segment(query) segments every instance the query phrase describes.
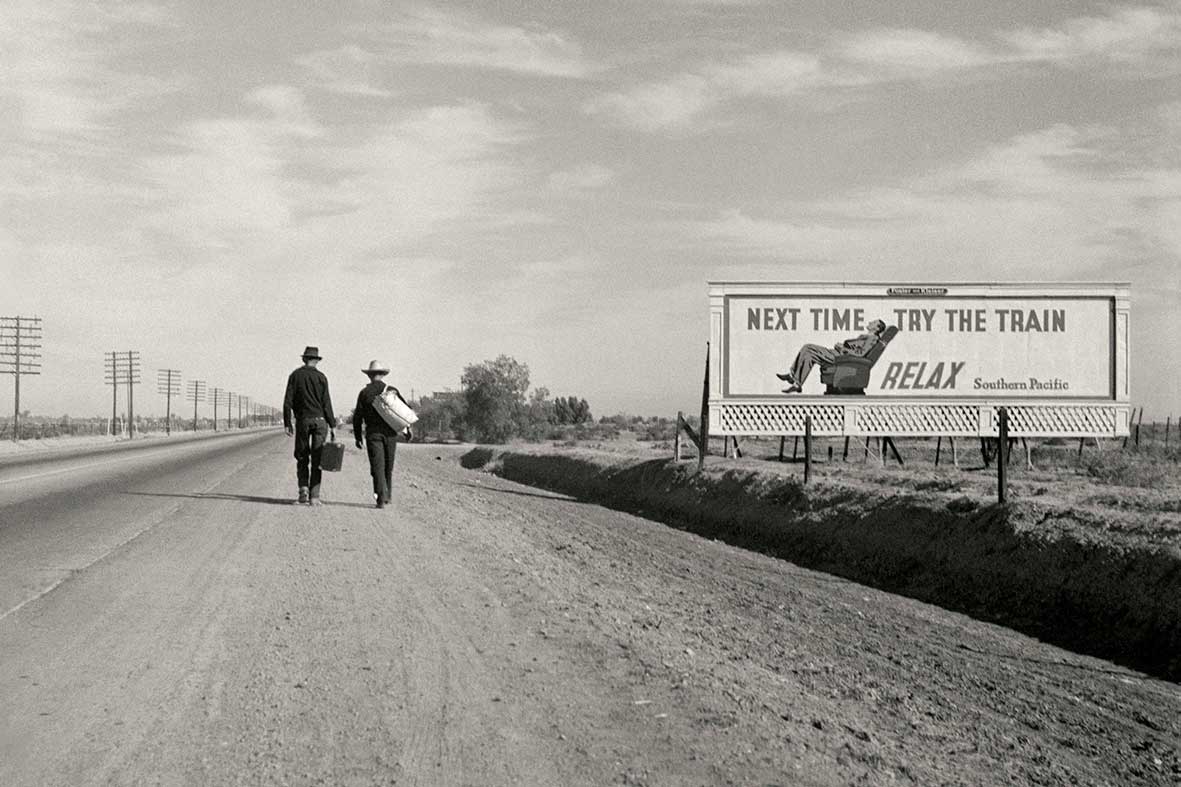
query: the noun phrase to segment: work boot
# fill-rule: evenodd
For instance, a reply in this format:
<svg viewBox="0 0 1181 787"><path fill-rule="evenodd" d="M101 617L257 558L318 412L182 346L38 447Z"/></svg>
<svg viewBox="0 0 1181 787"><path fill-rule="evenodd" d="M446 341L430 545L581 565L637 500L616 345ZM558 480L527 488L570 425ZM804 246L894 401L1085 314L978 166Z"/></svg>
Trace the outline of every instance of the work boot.
<svg viewBox="0 0 1181 787"><path fill-rule="evenodd" d="M776 373L776 377L783 381L787 382L791 385L795 385L796 382L792 373L789 371L784 373Z"/></svg>
<svg viewBox="0 0 1181 787"><path fill-rule="evenodd" d="M299 487L298 498L297 504L305 504L309 503L309 492L308 487Z"/></svg>

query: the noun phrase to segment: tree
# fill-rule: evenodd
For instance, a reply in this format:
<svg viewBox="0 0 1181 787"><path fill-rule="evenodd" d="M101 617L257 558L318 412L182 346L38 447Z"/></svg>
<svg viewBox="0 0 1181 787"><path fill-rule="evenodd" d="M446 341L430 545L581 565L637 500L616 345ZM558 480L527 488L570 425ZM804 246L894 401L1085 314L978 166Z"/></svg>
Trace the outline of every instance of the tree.
<svg viewBox="0 0 1181 787"><path fill-rule="evenodd" d="M573 396L559 397L554 401L554 419L557 424L579 424L593 420L588 402Z"/></svg>
<svg viewBox="0 0 1181 787"><path fill-rule="evenodd" d="M464 402L461 393L446 391L424 397L419 401L417 411L420 419L413 429L417 438L439 440L450 439L462 432L464 413Z"/></svg>
<svg viewBox="0 0 1181 787"><path fill-rule="evenodd" d="M526 414L525 395L529 386L529 371L527 366L504 354L494 360L465 367L460 381L465 407L464 426L465 438L469 437L481 442L502 443L519 434Z"/></svg>

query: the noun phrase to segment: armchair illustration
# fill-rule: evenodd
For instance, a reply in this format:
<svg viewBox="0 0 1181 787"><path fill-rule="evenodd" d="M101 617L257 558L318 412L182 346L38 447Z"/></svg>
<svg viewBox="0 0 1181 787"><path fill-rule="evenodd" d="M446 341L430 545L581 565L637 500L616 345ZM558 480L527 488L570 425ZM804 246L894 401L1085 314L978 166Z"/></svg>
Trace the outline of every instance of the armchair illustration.
<svg viewBox="0 0 1181 787"><path fill-rule="evenodd" d="M886 348L888 344L898 333L898 327L892 325L885 328L875 341L860 355L848 354L838 355L832 365L821 369L821 382L826 386L825 395L864 395L865 389L869 384L871 370Z"/></svg>

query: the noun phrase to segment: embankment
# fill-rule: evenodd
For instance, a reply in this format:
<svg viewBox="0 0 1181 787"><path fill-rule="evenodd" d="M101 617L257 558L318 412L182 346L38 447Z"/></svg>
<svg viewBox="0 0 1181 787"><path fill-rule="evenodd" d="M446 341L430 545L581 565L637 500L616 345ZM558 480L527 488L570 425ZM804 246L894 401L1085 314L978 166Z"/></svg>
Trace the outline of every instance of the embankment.
<svg viewBox="0 0 1181 787"><path fill-rule="evenodd" d="M1173 681L1181 681L1181 549L1175 541L1125 537L1102 522L1102 513L1029 502L981 506L967 499L829 482L802 485L797 478L721 463L696 473L696 466L665 459L638 459L589 450L531 452L476 448L463 457L464 467L486 469L513 481L539 486L667 523L672 526L1009 626L1069 649L1110 659Z"/></svg>

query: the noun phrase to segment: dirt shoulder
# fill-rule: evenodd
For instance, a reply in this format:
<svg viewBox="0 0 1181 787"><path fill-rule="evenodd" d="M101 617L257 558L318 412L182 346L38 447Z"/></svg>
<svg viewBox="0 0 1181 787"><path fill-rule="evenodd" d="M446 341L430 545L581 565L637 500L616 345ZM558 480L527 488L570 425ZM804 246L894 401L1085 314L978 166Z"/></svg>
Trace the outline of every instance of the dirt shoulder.
<svg viewBox="0 0 1181 787"><path fill-rule="evenodd" d="M514 448L510 450L475 449L464 460L470 466L488 468L509 479L548 488L654 518L683 529L1009 626L1074 650L1115 660L1175 681L1181 678L1181 517L1173 512L1072 504L1065 494L1030 495L1003 506L933 485L923 488L923 478L885 484L875 471L847 478L831 473L807 486L784 468L712 458L700 474L694 464L580 448Z"/></svg>
<svg viewBox="0 0 1181 787"><path fill-rule="evenodd" d="M103 510L135 518L139 536L78 568L68 582L0 621L0 783L9 784L877 785L1167 785L1181 777L1181 691L1176 685L1058 648L969 617L601 506L460 467L461 448L411 445L399 447L393 507L374 510L364 456L350 448L342 471L326 477L323 508L291 506L294 479L288 441L278 439L245 445L212 462L137 476L121 472L89 498L45 514L27 536L45 545L61 542L71 519Z"/></svg>

